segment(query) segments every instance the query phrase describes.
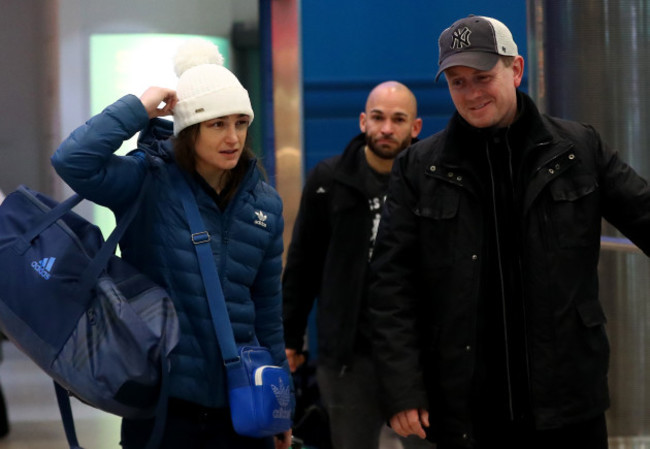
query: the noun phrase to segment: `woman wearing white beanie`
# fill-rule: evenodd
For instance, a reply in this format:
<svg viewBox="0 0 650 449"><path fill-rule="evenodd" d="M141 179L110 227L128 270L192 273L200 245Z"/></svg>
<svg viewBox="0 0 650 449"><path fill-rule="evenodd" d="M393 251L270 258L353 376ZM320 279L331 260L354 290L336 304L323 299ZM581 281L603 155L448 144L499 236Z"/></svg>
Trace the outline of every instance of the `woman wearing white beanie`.
<svg viewBox="0 0 650 449"><path fill-rule="evenodd" d="M74 131L61 145L51 159L56 171L74 190L90 200L109 207L118 217L135 198L147 173L152 173L152 180L140 210L120 243L122 257L167 290L174 301L181 328L180 342L172 354L169 409L161 448L235 448L239 449L288 448L291 440L291 430L271 438L259 439L240 436L234 430L230 419L224 364L215 334L201 276L180 198L172 186L170 176L175 164L180 167L190 185L206 227L211 235L210 245L216 263L237 345L258 343L270 349L276 364L288 369L284 348L281 313L282 202L276 191L263 180L263 173L247 143L248 129L254 117L248 94L234 74L225 68L217 47L207 41L192 40L180 47L174 61L179 80L176 91L152 86L139 97L127 95ZM154 421L123 419L121 444L126 449L144 448ZM136 132L140 132L137 149L124 157L112 154ZM160 118L173 113L174 123Z"/></svg>

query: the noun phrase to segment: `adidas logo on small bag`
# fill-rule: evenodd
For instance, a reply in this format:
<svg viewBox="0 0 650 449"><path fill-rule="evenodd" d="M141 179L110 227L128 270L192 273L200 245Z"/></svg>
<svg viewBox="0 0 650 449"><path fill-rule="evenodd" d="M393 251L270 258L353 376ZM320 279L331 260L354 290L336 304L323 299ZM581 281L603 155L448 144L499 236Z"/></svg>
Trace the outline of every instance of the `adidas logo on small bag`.
<svg viewBox="0 0 650 449"><path fill-rule="evenodd" d="M271 383L271 388L280 406L280 408L273 410L273 417L277 419L289 419L291 415L291 411L288 407L291 399L290 386L288 385L284 386L282 379L279 379L279 385L277 386Z"/></svg>
<svg viewBox="0 0 650 449"><path fill-rule="evenodd" d="M32 261L31 265L38 274L42 277L47 280L50 278L50 273L53 265L56 259L55 257L48 257L50 258L45 258L39 261Z"/></svg>

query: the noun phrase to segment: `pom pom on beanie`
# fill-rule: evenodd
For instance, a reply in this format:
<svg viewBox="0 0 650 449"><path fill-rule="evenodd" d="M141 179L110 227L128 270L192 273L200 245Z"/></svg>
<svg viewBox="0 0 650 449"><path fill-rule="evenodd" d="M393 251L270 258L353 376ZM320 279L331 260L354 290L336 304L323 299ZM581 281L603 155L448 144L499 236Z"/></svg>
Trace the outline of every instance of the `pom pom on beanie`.
<svg viewBox="0 0 650 449"><path fill-rule="evenodd" d="M190 39L179 47L173 61L175 71L179 79L176 91L178 102L174 109L174 136L187 127L204 121L233 114L244 114L249 116L252 122L254 115L248 93L241 84L235 75L223 66L224 59L217 46L210 42L202 39Z"/></svg>
<svg viewBox="0 0 650 449"><path fill-rule="evenodd" d="M201 39L190 39L180 45L174 57L174 71L179 78L184 72L193 67L204 64L210 64L223 65L224 59L216 45L208 41Z"/></svg>

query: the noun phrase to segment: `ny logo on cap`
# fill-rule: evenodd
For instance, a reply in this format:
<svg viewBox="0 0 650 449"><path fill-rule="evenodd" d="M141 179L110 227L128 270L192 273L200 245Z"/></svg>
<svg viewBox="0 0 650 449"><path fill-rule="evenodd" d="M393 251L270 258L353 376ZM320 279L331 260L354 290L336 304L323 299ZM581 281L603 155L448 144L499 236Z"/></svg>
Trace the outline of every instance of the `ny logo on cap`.
<svg viewBox="0 0 650 449"><path fill-rule="evenodd" d="M470 47L471 43L469 39L471 31L468 27L464 27L466 28L460 29L460 28L454 31L453 36L453 41L451 47L453 49L461 49L465 47Z"/></svg>

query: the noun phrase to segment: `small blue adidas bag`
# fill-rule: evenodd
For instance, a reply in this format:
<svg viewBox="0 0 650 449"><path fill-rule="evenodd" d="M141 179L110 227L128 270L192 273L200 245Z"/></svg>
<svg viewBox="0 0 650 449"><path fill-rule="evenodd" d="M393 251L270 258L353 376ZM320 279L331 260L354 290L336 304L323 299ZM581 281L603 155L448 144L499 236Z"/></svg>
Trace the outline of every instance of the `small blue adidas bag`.
<svg viewBox="0 0 650 449"><path fill-rule="evenodd" d="M151 418L166 410L166 383L169 367L168 355L177 343L179 331L177 317L171 300L166 292L113 253L121 236L135 214L143 195L138 198L106 242L98 228L70 210L82 199L76 195L60 204L40 193L22 186L6 197L0 208L0 330L22 351L71 395L96 408L127 418ZM77 446L73 423L71 437L63 408L60 408L71 448ZM61 391L57 391L61 407Z"/></svg>
<svg viewBox="0 0 650 449"><path fill-rule="evenodd" d="M235 361L226 363L228 383L229 402L233 427L238 434L257 438L281 434L292 427L292 402L291 381L285 369L274 365L270 351L266 347L252 346L245 346L238 349L239 358Z"/></svg>

